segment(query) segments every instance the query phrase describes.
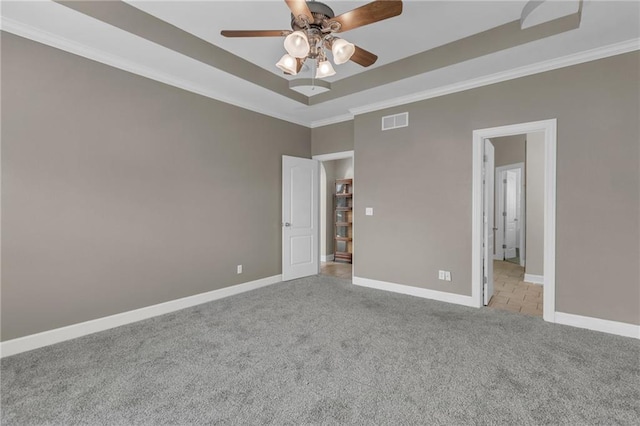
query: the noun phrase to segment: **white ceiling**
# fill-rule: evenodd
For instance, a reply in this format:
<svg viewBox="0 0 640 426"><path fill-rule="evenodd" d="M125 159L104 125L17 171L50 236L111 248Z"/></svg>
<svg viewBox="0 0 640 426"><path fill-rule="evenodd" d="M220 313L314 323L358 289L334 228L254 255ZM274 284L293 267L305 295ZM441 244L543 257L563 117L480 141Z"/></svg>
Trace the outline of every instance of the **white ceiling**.
<svg viewBox="0 0 640 426"><path fill-rule="evenodd" d="M585 1L581 28L544 39L312 106L307 106L147 40L48 0L40 1L2 1L2 29L77 54L207 96L304 125L315 126L348 118L356 113L503 80L633 50L640 49L640 2ZM371 69L519 18L525 1L495 2L461 2L405 1L403 15L348 32L343 37L380 56L377 62ZM289 12L283 0L243 1L130 1L134 6L279 75L274 64L284 52L280 38L227 39L218 35L222 29L288 29L290 20ZM335 67L338 72L333 81L368 70L355 64L350 63ZM360 1L328 2L337 15L367 2Z"/></svg>
<svg viewBox="0 0 640 426"><path fill-rule="evenodd" d="M403 12L400 16L343 33L341 37L377 55L380 59L370 69L494 27L519 18L526 1L519 0L506 2L453 1L447 2L423 1L404 1ZM274 65L285 52L282 38L226 38L220 35L220 29L268 29L285 30L290 29L290 12L284 1L238 1L234 7L229 7L229 2L217 1L195 2L186 8L182 2L125 0L130 4L154 16L172 24L278 75L284 74ZM338 73L327 80L334 81L364 71L368 69L351 62L335 67ZM325 1L337 15L368 3L368 1L329 1Z"/></svg>

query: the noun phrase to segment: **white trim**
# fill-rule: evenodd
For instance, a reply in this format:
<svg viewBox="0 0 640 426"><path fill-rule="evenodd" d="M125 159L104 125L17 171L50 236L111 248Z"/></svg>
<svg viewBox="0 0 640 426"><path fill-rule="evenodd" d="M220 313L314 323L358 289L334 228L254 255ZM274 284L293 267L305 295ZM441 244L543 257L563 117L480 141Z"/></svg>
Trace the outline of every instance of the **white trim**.
<svg viewBox="0 0 640 426"><path fill-rule="evenodd" d="M333 261L334 259L334 254L329 254L331 255L321 255L321 262L326 262Z"/></svg>
<svg viewBox="0 0 640 426"><path fill-rule="evenodd" d="M601 319L597 318L559 312L555 312L555 323L587 329L631 338L640 339L640 325L626 323Z"/></svg>
<svg viewBox="0 0 640 426"><path fill-rule="evenodd" d="M472 266L472 298L478 306L484 306L483 293L483 249L482 245L484 229L483 228L483 161L484 150L482 138L477 138L474 132L472 148Z"/></svg>
<svg viewBox="0 0 640 426"><path fill-rule="evenodd" d="M545 321L555 322L555 310L556 306L555 302L556 290L555 284L556 276L556 166L557 140L557 119L546 121L545 128L545 164L544 179L545 183L544 194L544 240L543 244L544 255L543 276L544 281L543 304L543 317Z"/></svg>
<svg viewBox="0 0 640 426"><path fill-rule="evenodd" d="M0 28L5 31L90 59L198 94L259 113L311 128L319 127L351 120L357 115L428 99L514 79L626 53L640 49L640 38L636 38L541 62L441 87L348 109L348 112L311 122L284 114L279 114L270 109L248 105L218 94L207 87L196 87L190 82L147 68L97 49L81 44L3 16L0 21Z"/></svg>
<svg viewBox="0 0 640 426"><path fill-rule="evenodd" d="M544 276L542 275L537 275L524 273L524 281L528 283L543 285L544 285Z"/></svg>
<svg viewBox="0 0 640 426"><path fill-rule="evenodd" d="M353 150L349 151L338 152L334 153L322 154L312 156L312 159L322 162L327 161L331 161L350 158L354 158L354 151Z"/></svg>
<svg viewBox="0 0 640 426"><path fill-rule="evenodd" d="M393 107L463 91L510 80L535 74L588 62L634 51L640 49L640 37L629 40L549 60L497 73L491 75L468 80L449 85L383 101L349 109L353 116Z"/></svg>
<svg viewBox="0 0 640 426"><path fill-rule="evenodd" d="M269 116L309 128L309 122L286 114L280 114L267 107L259 107L241 102L212 90L210 86L198 86L186 80L146 67L112 54L82 44L2 16L0 23L2 30L77 55L166 84L216 100L261 114Z"/></svg>
<svg viewBox="0 0 640 426"><path fill-rule="evenodd" d="M161 315L234 295L277 283L282 281L282 275L268 277L203 293L178 299L96 319L38 333L10 340L0 343L0 358L5 357L87 335Z"/></svg>
<svg viewBox="0 0 640 426"><path fill-rule="evenodd" d="M412 286L381 281L365 278L353 276L353 284L359 286L414 296L429 299L466 306L475 307L479 307L472 297L451 293L416 287Z"/></svg>
<svg viewBox="0 0 640 426"><path fill-rule="evenodd" d="M545 131L545 167L544 216L544 268L543 317L545 321L554 322L555 310L555 253L556 227L555 223L556 213L556 153L557 119L551 119L542 121L525 123L478 130L473 131L472 158L472 176L473 180L472 187L472 298L482 306L482 230L482 156L483 140L487 138L524 134L539 131Z"/></svg>
<svg viewBox="0 0 640 426"><path fill-rule="evenodd" d="M354 119L354 115L350 113L346 113L348 114L343 114L335 116L320 120L312 121L309 127L312 128L316 128L347 121L350 121Z"/></svg>

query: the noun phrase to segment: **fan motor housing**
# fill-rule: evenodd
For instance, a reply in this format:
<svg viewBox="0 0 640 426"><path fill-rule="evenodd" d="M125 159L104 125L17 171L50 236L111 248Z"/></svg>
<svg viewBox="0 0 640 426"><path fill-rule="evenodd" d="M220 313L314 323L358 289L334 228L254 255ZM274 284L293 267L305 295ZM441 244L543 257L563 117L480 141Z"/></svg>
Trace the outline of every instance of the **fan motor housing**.
<svg viewBox="0 0 640 426"><path fill-rule="evenodd" d="M333 11L330 7L323 3L314 1L308 1L307 5L312 14L314 18L314 22L312 22L308 25L315 26L321 29L323 21L335 17L335 15ZM291 26L293 30L299 30L304 29L296 22L298 18L291 13Z"/></svg>

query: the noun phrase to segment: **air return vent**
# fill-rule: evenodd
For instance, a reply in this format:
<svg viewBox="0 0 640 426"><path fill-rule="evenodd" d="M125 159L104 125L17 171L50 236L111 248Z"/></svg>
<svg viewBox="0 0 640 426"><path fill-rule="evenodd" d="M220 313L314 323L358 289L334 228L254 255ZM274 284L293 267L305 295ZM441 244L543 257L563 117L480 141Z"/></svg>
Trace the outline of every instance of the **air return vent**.
<svg viewBox="0 0 640 426"><path fill-rule="evenodd" d="M382 117L382 130L384 131L408 126L408 112Z"/></svg>

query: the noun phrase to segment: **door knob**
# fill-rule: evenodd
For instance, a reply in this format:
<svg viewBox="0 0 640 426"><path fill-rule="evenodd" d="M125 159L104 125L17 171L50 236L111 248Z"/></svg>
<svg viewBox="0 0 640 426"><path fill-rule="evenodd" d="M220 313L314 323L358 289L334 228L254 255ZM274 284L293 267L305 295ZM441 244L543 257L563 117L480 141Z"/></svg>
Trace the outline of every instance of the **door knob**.
<svg viewBox="0 0 640 426"><path fill-rule="evenodd" d="M289 227L292 225L288 222L285 222L284 225L285 227Z"/></svg>

